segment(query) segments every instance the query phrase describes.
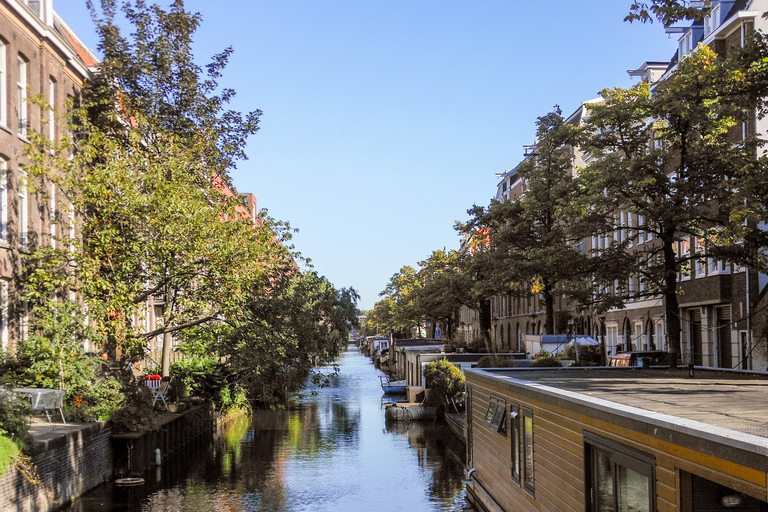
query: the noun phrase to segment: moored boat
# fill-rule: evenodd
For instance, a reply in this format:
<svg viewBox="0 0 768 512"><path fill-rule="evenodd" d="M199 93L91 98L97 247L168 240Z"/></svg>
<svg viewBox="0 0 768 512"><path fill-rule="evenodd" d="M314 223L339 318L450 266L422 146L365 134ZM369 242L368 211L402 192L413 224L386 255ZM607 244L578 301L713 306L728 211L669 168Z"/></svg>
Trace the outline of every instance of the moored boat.
<svg viewBox="0 0 768 512"><path fill-rule="evenodd" d="M406 380L393 381L389 380L389 378L385 376L380 376L382 390L386 393L391 394L400 394L406 392Z"/></svg>

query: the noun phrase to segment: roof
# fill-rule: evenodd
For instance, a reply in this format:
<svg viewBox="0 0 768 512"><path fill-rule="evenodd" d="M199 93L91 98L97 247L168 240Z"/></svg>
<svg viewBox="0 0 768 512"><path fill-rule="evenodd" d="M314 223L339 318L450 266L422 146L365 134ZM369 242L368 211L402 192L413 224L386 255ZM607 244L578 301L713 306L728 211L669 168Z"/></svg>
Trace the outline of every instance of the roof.
<svg viewBox="0 0 768 512"><path fill-rule="evenodd" d="M538 383L551 388L582 394L621 405L673 416L768 439L768 373L727 371L696 368L692 379L688 369L584 368L568 368L556 370L534 370L522 369L494 370L494 374Z"/></svg>

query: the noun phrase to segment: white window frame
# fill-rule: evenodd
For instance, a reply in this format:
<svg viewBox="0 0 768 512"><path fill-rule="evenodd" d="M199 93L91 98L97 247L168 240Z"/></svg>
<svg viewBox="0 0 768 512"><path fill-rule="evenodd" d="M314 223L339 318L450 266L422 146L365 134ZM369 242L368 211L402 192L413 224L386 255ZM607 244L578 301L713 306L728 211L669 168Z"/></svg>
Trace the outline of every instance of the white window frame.
<svg viewBox="0 0 768 512"><path fill-rule="evenodd" d="M0 37L0 125L7 126L7 103L8 99L7 94L7 43Z"/></svg>
<svg viewBox="0 0 768 512"><path fill-rule="evenodd" d="M57 249L57 231L56 208L56 186L53 182L51 184L49 204L49 218L50 244L53 249Z"/></svg>
<svg viewBox="0 0 768 512"><path fill-rule="evenodd" d="M74 205L70 204L68 210L68 227L69 249L70 253L75 253L75 214Z"/></svg>
<svg viewBox="0 0 768 512"><path fill-rule="evenodd" d="M26 171L20 168L19 173L19 185L18 183L19 197L19 238L21 247L26 248L29 244L29 215L28 210L29 206L27 180L28 176Z"/></svg>
<svg viewBox="0 0 768 512"><path fill-rule="evenodd" d="M27 138L29 123L27 97L28 75L28 60L23 54L18 53L18 75L17 79L18 99L18 118L19 124L18 128L20 137Z"/></svg>
<svg viewBox="0 0 768 512"><path fill-rule="evenodd" d="M707 267L705 258L697 258L695 266L696 268L696 277L701 278L706 276L706 267ZM695 248L696 254L700 254L704 252L703 248L702 239L696 237L695 242Z"/></svg>
<svg viewBox="0 0 768 512"><path fill-rule="evenodd" d="M56 126L55 111L56 101L57 83L54 77L49 76L48 91L48 102L50 108L48 114L48 137L51 142L56 141Z"/></svg>
<svg viewBox="0 0 768 512"><path fill-rule="evenodd" d="M19 320L19 338L20 342L26 342L29 338L29 302L25 300L21 302Z"/></svg>
<svg viewBox="0 0 768 512"><path fill-rule="evenodd" d="M7 244L8 240L8 189L7 185L8 163L5 158L0 157L0 244Z"/></svg>
<svg viewBox="0 0 768 512"><path fill-rule="evenodd" d="M0 280L0 343L2 346L3 351L9 350L9 282L6 280Z"/></svg>

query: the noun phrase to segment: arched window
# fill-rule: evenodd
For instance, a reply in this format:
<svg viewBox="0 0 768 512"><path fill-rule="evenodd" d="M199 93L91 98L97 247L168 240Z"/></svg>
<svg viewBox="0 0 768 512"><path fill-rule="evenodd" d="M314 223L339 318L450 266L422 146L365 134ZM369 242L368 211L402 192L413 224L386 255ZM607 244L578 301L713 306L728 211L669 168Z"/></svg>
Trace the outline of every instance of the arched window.
<svg viewBox="0 0 768 512"><path fill-rule="evenodd" d="M631 324L628 318L624 319L623 329L624 347L624 351L632 351L632 331Z"/></svg>
<svg viewBox="0 0 768 512"><path fill-rule="evenodd" d="M654 335L654 324L652 320L648 319L646 323L645 329L645 333L648 350L656 350Z"/></svg>

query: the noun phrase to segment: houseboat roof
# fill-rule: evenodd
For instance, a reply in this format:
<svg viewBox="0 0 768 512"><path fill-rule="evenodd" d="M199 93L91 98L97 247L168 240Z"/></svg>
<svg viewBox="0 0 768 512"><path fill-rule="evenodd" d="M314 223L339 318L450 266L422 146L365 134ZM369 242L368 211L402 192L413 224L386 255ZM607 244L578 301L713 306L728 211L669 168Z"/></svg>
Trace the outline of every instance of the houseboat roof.
<svg viewBox="0 0 768 512"><path fill-rule="evenodd" d="M756 466L766 467L768 452L768 372L743 372L700 368L696 367L691 378L689 369L645 368L600 368L514 369L469 370L478 379L493 379L498 386L514 388L516 393L577 410L588 409L614 423L625 423L658 436L682 439L699 446L706 452L713 446L705 448L700 442L714 441L725 444L741 453L750 452L761 459Z"/></svg>
<svg viewBox="0 0 768 512"><path fill-rule="evenodd" d="M622 405L697 421L711 425L768 438L768 372L737 372L695 368L693 378L687 369L598 368L568 368L552 370L510 369L495 373L605 400Z"/></svg>

